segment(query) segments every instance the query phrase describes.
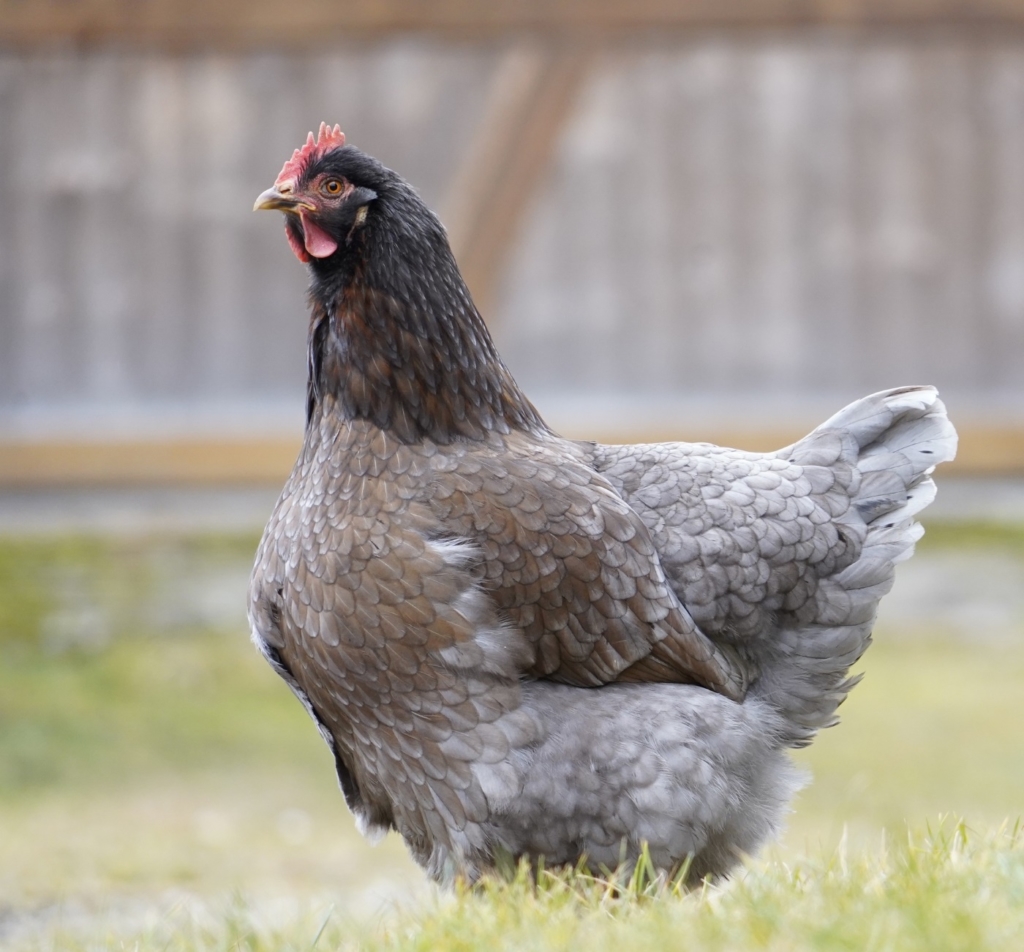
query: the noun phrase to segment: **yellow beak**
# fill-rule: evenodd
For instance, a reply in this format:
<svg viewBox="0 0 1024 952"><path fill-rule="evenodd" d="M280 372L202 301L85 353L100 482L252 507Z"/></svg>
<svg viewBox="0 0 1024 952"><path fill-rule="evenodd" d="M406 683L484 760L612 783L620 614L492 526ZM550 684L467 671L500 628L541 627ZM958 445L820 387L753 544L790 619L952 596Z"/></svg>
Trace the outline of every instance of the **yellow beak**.
<svg viewBox="0 0 1024 952"><path fill-rule="evenodd" d="M278 210L294 212L301 208L311 211L316 211L316 207L300 200L290 195L285 195L278 191L276 187L271 187L259 195L254 204L253 210Z"/></svg>

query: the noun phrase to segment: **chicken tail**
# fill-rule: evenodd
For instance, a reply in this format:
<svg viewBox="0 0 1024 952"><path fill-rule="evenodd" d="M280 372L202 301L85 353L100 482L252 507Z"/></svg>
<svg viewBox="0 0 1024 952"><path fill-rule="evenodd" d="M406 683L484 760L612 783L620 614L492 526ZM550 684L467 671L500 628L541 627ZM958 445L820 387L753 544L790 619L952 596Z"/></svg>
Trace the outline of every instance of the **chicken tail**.
<svg viewBox="0 0 1024 952"><path fill-rule="evenodd" d="M910 557L924 530L914 517L935 499L936 489L931 475L936 465L954 458L958 438L934 387L906 387L873 394L844 408L802 440L779 453L804 467L836 464L836 440L843 442L839 462L853 465L850 509L835 520L839 532L861 542L857 559L820 583L813 604L793 623L784 619L775 639L765 639L757 646L760 675L751 691L783 715L783 743L793 747L807 746L818 730L837 723L836 710L860 677L848 678L848 671L868 647L879 601L892 587L895 564Z"/></svg>

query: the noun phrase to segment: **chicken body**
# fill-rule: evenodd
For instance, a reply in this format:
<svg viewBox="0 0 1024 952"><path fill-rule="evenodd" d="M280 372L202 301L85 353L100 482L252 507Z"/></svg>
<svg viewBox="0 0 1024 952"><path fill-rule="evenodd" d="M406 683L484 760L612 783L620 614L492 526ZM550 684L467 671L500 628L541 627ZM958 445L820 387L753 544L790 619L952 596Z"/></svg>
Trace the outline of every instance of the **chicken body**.
<svg viewBox="0 0 1024 952"><path fill-rule="evenodd" d="M878 600L891 585L894 563L909 555L921 531L912 518L935 494L930 469L954 453L955 435L933 388L902 388L860 400L793 446L771 455L699 445L605 446L564 440L549 430L503 366L462 282L440 225L401 179L350 146L311 142L260 201L286 211L290 243L313 272L308 418L304 448L264 534L253 575L250 611L254 640L310 712L334 754L341 788L364 833L399 830L415 858L437 879L480 875L500 854L611 866L634 860L646 842L657 865L670 870L692 856L691 877L722 874L776 830L797 781L786 752L829 724L851 685L845 674L867 646Z"/></svg>

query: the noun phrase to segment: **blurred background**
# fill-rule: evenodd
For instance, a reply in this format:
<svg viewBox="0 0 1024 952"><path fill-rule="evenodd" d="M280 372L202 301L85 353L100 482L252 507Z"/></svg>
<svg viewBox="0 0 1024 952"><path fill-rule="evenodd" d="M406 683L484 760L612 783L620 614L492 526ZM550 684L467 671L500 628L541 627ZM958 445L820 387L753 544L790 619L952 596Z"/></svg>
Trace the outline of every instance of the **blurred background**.
<svg viewBox="0 0 1024 952"><path fill-rule="evenodd" d="M296 702L245 643L245 585L256 541L301 441L305 364L305 276L274 219L249 210L308 131L326 119L410 181L444 220L470 286L511 370L558 431L602 440L703 439L758 450L785 445L855 397L899 383L937 383L962 434L959 460L944 469L919 555L902 569L842 724L803 756L817 777L799 803L782 852L835 844L844 828L864 840L947 811L986 827L1022 812L1024 764L1018 709L1024 668L1024 2L1001 0L550 1L239 0L0 0L0 672L0 943L29 943L60 930L114 929L242 894L272 919L333 907L372 914L427 888L396 841L370 851L354 833L317 735Z"/></svg>

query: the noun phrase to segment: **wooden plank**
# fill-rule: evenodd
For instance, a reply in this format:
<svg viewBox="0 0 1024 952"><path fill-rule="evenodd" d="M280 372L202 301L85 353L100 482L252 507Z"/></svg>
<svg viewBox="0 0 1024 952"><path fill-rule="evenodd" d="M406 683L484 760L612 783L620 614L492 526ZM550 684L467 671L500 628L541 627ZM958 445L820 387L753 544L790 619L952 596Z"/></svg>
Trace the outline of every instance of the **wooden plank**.
<svg viewBox="0 0 1024 952"><path fill-rule="evenodd" d="M0 444L0 489L83 486L280 484L287 478L301 445L298 438L223 438L116 441L10 441ZM942 467L942 473L961 475L1024 475L1024 426L982 426L962 429L957 460ZM790 444L804 435L802 429L782 427L753 430L739 427L718 426L700 431L699 439L756 452L768 452ZM608 443L659 442L697 436L676 430L639 428L565 435Z"/></svg>
<svg viewBox="0 0 1024 952"><path fill-rule="evenodd" d="M295 460L302 440L296 439L199 439L100 441L12 441L0 445L0 488L67 486L122 485L272 483L283 482Z"/></svg>
<svg viewBox="0 0 1024 952"><path fill-rule="evenodd" d="M334 43L343 38L398 32L429 31L476 38L515 31L559 33L604 31L619 36L628 31L812 24L873 25L969 24L1002 26L1024 24L1023 0L687 0L633 0L628 4L615 0L550 0L544 3L525 3L519 0L436 0L428 4L418 0L224 0L214 3L189 0L79 0L71 4L65 0L0 0L0 45L27 46L52 43L56 39L85 45L112 42L176 48L244 47L265 46L305 48Z"/></svg>
<svg viewBox="0 0 1024 952"><path fill-rule="evenodd" d="M441 208L441 213L453 252L466 272L465 256L469 254L487 209L490 193L499 184L508 151L514 148L517 134L528 116L529 107L551 54L537 43L516 43L501 54L491 80L483 116L471 141L458 165Z"/></svg>
<svg viewBox="0 0 1024 952"><path fill-rule="evenodd" d="M519 234L524 218L538 196L540 182L548 166L559 135L594 58L588 48L523 44L515 45L505 53L496 72L484 118L455 175L445 207L446 226L460 268L483 316L490 317L500 273Z"/></svg>

